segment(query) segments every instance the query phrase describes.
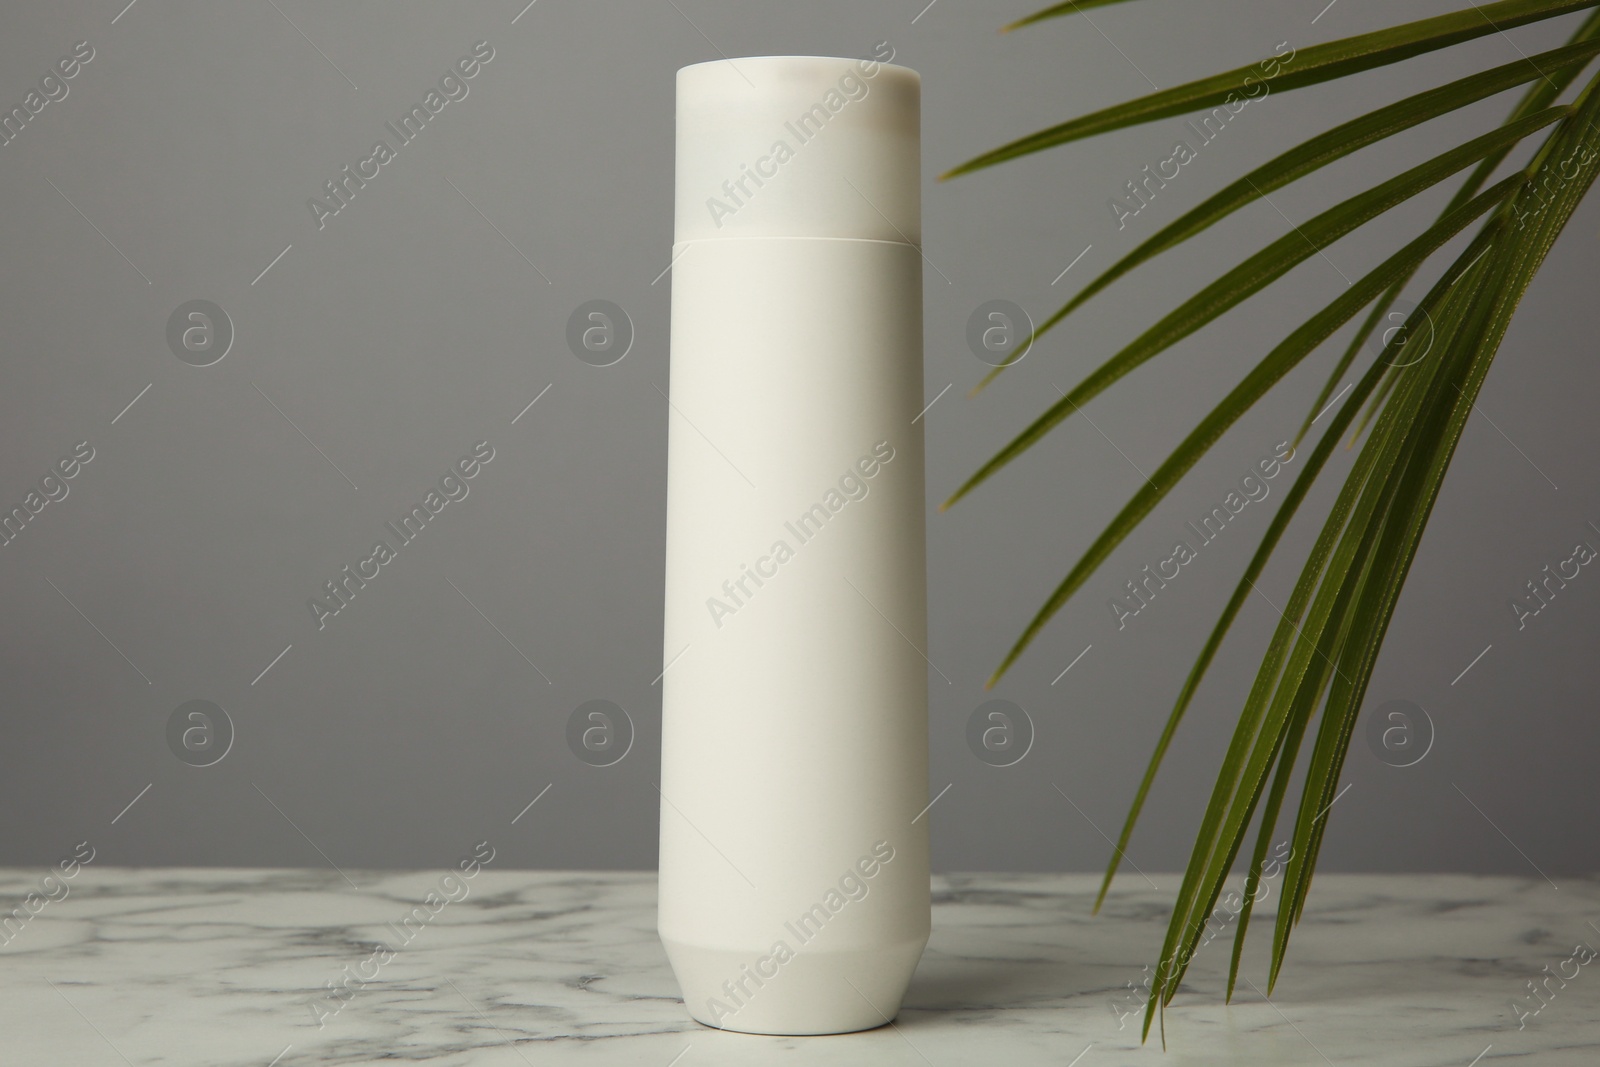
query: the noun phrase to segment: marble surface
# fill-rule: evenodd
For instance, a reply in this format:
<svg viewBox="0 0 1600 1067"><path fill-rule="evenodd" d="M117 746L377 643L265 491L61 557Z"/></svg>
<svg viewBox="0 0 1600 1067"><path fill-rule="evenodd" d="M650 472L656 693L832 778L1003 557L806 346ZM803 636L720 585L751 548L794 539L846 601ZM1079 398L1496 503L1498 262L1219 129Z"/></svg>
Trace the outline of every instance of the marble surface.
<svg viewBox="0 0 1600 1067"><path fill-rule="evenodd" d="M712 1031L689 1020L654 932L654 874L481 870L462 893L439 872L86 868L45 904L40 870L0 870L0 916L35 892L33 918L8 928L0 953L0 1063L28 1065L197 1065L239 1067L406 1063L489 1067L558 1064L698 1067L711 1064L960 1065L1258 1064L1487 1065L1506 1058L1543 1065L1600 1063L1600 967L1574 961L1575 945L1600 946L1600 880L1458 876L1320 875L1272 1001L1263 998L1267 924L1251 927L1246 976L1231 1007L1221 1003L1232 929L1202 948L1166 1019L1167 1052L1156 1034L1142 1048L1131 991L1158 950L1176 878L1123 878L1099 917L1088 913L1097 879L1090 875L986 874L936 876L932 937L895 1026L839 1037L767 1038ZM391 926L444 888L441 904L402 941ZM1576 974L1548 979L1544 1001L1534 1001L1526 983L1550 974ZM403 946L390 959L373 953L377 941Z"/></svg>

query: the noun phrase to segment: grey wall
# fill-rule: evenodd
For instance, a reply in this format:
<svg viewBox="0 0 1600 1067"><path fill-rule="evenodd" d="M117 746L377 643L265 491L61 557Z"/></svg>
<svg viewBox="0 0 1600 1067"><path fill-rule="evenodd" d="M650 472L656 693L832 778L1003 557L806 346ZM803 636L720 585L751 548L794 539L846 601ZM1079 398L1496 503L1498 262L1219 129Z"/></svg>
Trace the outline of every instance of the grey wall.
<svg viewBox="0 0 1600 1067"><path fill-rule="evenodd" d="M723 54L863 54L882 39L923 76L928 173L1064 117L1271 53L1454 7L1453 3L1339 4L1310 24L1321 4L1144 0L1000 37L994 29L1031 5L964 0L741 5L717 0L448 4L78 0L8 5L0 20L0 104L12 108L80 40L95 56L0 153L0 297L4 326L0 501L9 509L82 440L94 456L1 554L0 863L45 865L88 838L105 864L439 865L489 837L508 866L649 867L656 857L668 296L674 69ZM1337 352L1320 352L1229 435L1071 603L993 695L1024 707L1037 732L1027 757L1006 769L980 763L964 740L985 679L1048 590L1175 442L1261 352L1442 206L1444 189L1310 260L1278 286L1139 371L950 514L929 513L933 748L934 856L938 868L1099 868L1181 680L1269 516L1256 504L1120 632L1105 601L1298 425ZM1598 200L1591 197L1549 259L1495 365L1403 597L1366 707L1407 699L1428 711L1434 743L1415 767L1390 767L1357 737L1324 853L1328 869L1559 872L1598 866L1593 777L1600 579L1586 571L1520 633L1507 601L1600 521L1593 478ZM1497 120L1510 104L1499 98L1343 162L1117 285L976 400L964 396L986 368L965 348L966 318L983 300L1009 298L1039 319L1120 254L1249 166L1319 129L1394 97L1558 41L1565 23L1485 39L1332 89L1276 95L1253 104L1145 210L1119 230L1107 202L1144 165L1166 157L1182 123L1160 122L925 190L927 393L927 429L930 502L942 497L1046 404L1213 272L1346 194ZM1144 870L1180 867L1236 710L1316 522L1298 522L1199 695L1130 853ZM482 439L495 455L418 538L320 630L306 604ZM320 228L307 204L480 39L494 56L412 143ZM624 307L636 331L628 356L608 368L579 361L564 340L569 314L597 297ZM565 743L572 709L596 698L624 707L637 736L611 767L586 766ZM168 346L168 317L193 299L219 304L236 334L221 362L193 367ZM220 762L186 766L168 740L175 709L195 699L224 708L235 737Z"/></svg>

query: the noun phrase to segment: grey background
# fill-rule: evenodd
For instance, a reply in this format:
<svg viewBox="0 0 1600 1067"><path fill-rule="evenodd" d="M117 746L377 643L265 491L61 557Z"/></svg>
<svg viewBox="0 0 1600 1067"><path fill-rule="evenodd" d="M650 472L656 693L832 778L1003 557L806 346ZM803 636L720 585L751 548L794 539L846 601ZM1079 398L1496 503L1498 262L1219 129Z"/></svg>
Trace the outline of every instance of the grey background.
<svg viewBox="0 0 1600 1067"><path fill-rule="evenodd" d="M986 299L1009 298L1040 318L1135 243L1242 171L1312 132L1395 97L1560 41L1572 20L1485 39L1335 88L1276 95L1252 105L1120 233L1106 203L1138 169L1167 155L1181 122L1159 122L942 185L930 175L997 144L1083 111L1270 54L1457 6L1428 2L1323 4L1144 0L1002 36L995 29L1035 5L971 0L746 4L708 0L448 4L76 0L8 5L0 19L0 103L9 108L80 39L97 55L0 155L0 305L4 318L0 497L7 509L81 439L97 456L0 556L0 864L44 865L87 838L106 864L435 866L490 838L507 867L651 867L656 846L668 302L672 188L673 71L720 54L864 54L881 39L924 78L926 384L928 446L931 641L932 738L933 854L936 868L1099 869L1181 679L1269 517L1254 506L1121 633L1105 601L1300 422L1337 353L1330 344L1245 418L1093 579L992 695L980 685L1067 566L1174 443L1261 353L1337 290L1442 206L1444 187L1307 262L1272 290L1140 370L950 514L930 508L1056 395L1217 270L1336 200L1499 120L1512 98L1497 98L1346 160L1130 277L1084 309L977 400L964 396L985 370L962 342L968 313ZM1586 571L1520 634L1507 601L1594 530L1596 242L1600 202L1591 196L1551 255L1493 369L1401 602L1366 708L1403 698L1427 708L1438 733L1426 760L1405 770L1386 766L1356 737L1323 855L1328 870L1590 871L1600 859L1593 795L1600 579ZM1197 699L1129 853L1144 870L1179 868L1275 611L1253 598ZM483 438L497 456L401 557L319 633L305 602ZM481 38L495 59L320 232L305 204ZM989 695L1022 705L1038 728L1029 756L1005 769L980 763L964 742L968 716ZM164 342L168 314L193 298L218 302L237 329L232 352L207 369L180 363ZM596 369L566 350L567 315L594 297L624 306L638 333L627 359ZM602 769L577 760L564 741L571 710L596 698L625 707L638 732L628 756ZM168 716L194 698L225 707L238 735L223 761L196 769L167 749ZM1320 517L1313 505L1260 585L1281 605Z"/></svg>

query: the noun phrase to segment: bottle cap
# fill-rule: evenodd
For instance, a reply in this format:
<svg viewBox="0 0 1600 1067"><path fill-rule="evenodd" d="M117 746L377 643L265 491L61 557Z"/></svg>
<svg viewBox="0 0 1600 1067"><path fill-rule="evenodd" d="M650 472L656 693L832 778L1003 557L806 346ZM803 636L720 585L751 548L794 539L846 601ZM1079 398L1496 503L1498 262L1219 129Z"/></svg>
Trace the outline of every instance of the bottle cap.
<svg viewBox="0 0 1600 1067"><path fill-rule="evenodd" d="M677 71L675 241L773 237L872 239L920 245L920 77L915 71L883 62L893 51L885 43L862 59L797 56L746 57L696 64Z"/></svg>

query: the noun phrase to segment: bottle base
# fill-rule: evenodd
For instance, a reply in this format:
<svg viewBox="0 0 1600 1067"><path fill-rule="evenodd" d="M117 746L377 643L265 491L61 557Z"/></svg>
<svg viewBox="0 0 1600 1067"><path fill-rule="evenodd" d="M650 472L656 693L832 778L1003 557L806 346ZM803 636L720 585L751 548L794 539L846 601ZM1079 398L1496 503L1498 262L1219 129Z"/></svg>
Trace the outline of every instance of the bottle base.
<svg viewBox="0 0 1600 1067"><path fill-rule="evenodd" d="M764 950L712 949L661 938L681 989L689 1015L698 1022L717 1029L774 1036L841 1034L881 1027L893 1021L928 938L861 950L791 952L785 960Z"/></svg>

